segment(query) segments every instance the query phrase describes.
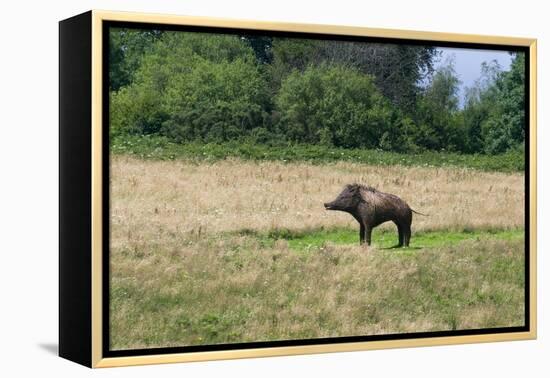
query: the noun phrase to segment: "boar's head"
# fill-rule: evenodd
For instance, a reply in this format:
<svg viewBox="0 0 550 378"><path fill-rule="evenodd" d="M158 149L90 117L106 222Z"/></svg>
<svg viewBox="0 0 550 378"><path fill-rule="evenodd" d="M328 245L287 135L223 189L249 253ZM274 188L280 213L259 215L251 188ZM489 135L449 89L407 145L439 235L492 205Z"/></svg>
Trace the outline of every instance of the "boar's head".
<svg viewBox="0 0 550 378"><path fill-rule="evenodd" d="M341 193L340 193L336 199L331 202L325 203L324 204L326 210L336 210L349 212L357 208L362 199L360 189L360 185L356 184L350 184L345 186Z"/></svg>

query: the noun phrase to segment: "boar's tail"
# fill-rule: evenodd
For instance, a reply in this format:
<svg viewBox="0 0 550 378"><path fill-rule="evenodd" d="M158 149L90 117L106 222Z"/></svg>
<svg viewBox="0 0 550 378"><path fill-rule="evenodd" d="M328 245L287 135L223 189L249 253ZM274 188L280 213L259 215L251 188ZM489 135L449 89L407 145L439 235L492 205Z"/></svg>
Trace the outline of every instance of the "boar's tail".
<svg viewBox="0 0 550 378"><path fill-rule="evenodd" d="M416 211L415 210L411 208L411 211L417 214L424 216L428 216L430 215L426 214Z"/></svg>

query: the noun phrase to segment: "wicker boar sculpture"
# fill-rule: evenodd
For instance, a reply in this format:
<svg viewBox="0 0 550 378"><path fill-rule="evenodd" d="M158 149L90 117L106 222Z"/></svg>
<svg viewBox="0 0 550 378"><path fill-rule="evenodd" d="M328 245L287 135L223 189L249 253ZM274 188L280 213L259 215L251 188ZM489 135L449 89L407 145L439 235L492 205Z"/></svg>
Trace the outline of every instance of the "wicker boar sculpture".
<svg viewBox="0 0 550 378"><path fill-rule="evenodd" d="M395 195L381 192L371 187L357 184L350 184L345 186L342 191L335 200L324 204L326 210L336 210L346 212L350 214L356 219L360 226L360 244L371 245L371 234L373 228L387 221L391 221L396 224L398 231L398 247L409 245L411 236L412 213L422 214L411 209L407 203Z"/></svg>

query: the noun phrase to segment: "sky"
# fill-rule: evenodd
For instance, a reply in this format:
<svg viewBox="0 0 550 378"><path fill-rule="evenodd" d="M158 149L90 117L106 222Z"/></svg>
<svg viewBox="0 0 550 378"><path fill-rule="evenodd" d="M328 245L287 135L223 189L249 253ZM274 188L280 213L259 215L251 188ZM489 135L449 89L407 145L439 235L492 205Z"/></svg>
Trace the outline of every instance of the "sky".
<svg viewBox="0 0 550 378"><path fill-rule="evenodd" d="M448 58L454 58L455 66L455 70L461 82L460 93L460 105L462 106L464 102L465 87L471 87L480 76L481 72L481 65L484 61L488 62L494 60L498 62L504 71L509 70L511 62L511 55L506 51L485 50L458 48L438 48L442 53L440 61L436 64L436 68L445 64Z"/></svg>

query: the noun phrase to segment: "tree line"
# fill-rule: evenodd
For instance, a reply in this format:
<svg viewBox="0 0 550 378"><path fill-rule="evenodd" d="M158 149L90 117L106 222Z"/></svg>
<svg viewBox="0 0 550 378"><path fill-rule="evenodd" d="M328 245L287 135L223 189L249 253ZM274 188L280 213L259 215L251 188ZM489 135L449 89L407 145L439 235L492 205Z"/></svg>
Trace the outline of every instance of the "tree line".
<svg viewBox="0 0 550 378"><path fill-rule="evenodd" d="M439 55L436 47L328 40L284 38L252 35L235 35L112 29L110 34L109 69L111 135L115 137L127 135L160 135L176 143L199 142L205 143L238 140L278 146L296 143L351 148L363 148L402 152L416 152L428 150L495 154L522 147L525 137L524 100L524 54L513 54L511 68L504 72L496 62L484 63L481 76L477 83L467 90L464 106L460 106L459 91L460 82L451 62L436 69L435 64Z"/></svg>

